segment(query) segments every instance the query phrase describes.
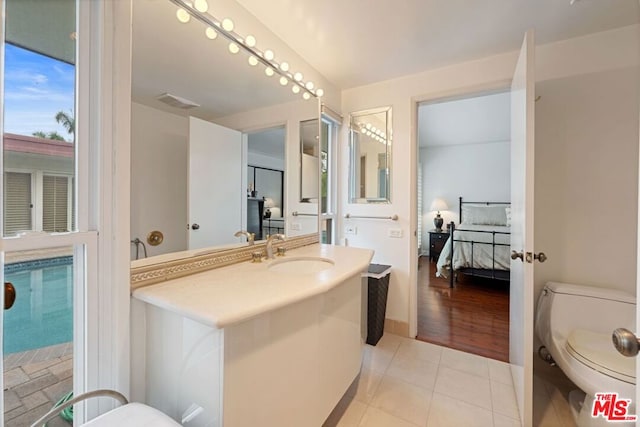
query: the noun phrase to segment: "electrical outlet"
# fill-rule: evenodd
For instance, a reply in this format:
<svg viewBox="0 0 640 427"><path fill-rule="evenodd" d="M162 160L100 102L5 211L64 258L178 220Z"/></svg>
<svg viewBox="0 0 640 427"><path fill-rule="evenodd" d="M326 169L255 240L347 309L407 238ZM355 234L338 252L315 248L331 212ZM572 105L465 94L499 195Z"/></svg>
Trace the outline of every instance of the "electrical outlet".
<svg viewBox="0 0 640 427"><path fill-rule="evenodd" d="M402 238L403 234L402 229L398 228L393 228L395 229L389 229L388 232L388 236L392 238Z"/></svg>
<svg viewBox="0 0 640 427"><path fill-rule="evenodd" d="M299 223L290 223L289 227L291 231L301 231L301 224Z"/></svg>
<svg viewBox="0 0 640 427"><path fill-rule="evenodd" d="M345 227L345 234L356 235L357 233L357 227L352 225L348 225L346 226Z"/></svg>

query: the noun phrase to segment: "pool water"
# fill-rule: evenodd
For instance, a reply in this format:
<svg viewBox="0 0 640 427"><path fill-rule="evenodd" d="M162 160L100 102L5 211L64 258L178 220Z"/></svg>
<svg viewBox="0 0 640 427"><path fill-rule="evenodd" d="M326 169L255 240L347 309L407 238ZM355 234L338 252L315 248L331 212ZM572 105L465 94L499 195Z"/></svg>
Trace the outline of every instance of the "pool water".
<svg viewBox="0 0 640 427"><path fill-rule="evenodd" d="M12 308L4 311L4 344L3 349L5 355L72 341L73 337L73 262L72 257L63 257L49 260L42 260L18 263L21 265L8 264L5 268L5 281L12 282L16 290L16 300Z"/></svg>

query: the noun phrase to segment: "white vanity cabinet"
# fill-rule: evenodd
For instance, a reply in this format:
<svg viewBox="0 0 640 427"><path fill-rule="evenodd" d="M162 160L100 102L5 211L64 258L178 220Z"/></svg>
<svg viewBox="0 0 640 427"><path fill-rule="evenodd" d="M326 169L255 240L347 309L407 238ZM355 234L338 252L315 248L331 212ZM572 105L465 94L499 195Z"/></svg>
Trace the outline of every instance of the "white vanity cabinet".
<svg viewBox="0 0 640 427"><path fill-rule="evenodd" d="M282 284L283 297L290 302L275 305L250 295L255 284L247 285L236 283L237 305L245 297L247 305L257 304L253 308L243 305L246 315L231 312L209 319L203 316L204 299L213 297L211 288L188 281L189 277L176 280L175 291L181 295L172 300L165 284L142 288L134 293L133 316L138 327L133 330L132 350L138 372L133 374L134 397L162 411L186 426L268 427L303 426L317 427L321 425L359 373L363 343L361 333L361 273L371 259L371 251L365 251L356 265L340 270L336 259L336 271L287 277ZM197 275L211 275L212 287L216 288L214 275L224 274L226 267ZM271 294L278 289L266 278L260 286L266 286ZM193 315L188 310L189 300L198 306ZM296 289L304 290L305 298L296 297ZM219 298L230 298L225 293L218 289ZM304 287L316 288L311 296ZM154 286L166 288L154 292Z"/></svg>

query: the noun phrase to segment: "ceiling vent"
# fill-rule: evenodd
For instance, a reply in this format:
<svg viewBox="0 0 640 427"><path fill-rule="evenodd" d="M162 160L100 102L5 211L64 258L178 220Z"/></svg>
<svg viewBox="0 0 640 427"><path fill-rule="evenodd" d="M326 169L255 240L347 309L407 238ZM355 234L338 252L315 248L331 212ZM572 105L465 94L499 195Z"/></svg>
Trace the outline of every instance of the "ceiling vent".
<svg viewBox="0 0 640 427"><path fill-rule="evenodd" d="M185 109L192 109L190 108L200 107L200 105L194 102L181 97L176 96L168 93L165 93L157 97L158 100L166 104L176 108Z"/></svg>

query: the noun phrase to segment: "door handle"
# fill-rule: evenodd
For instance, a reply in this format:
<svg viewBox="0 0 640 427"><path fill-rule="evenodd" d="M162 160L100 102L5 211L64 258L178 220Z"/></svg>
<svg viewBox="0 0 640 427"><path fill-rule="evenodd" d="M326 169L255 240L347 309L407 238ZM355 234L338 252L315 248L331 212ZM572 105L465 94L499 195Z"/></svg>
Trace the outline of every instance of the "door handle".
<svg viewBox="0 0 640 427"><path fill-rule="evenodd" d="M4 309L6 310L10 309L13 305L15 301L16 297L16 293L15 288L13 284L9 282L4 282Z"/></svg>
<svg viewBox="0 0 640 427"><path fill-rule="evenodd" d="M198 230L200 228L199 224L195 223L194 224L193 223L191 227L192 229L193 230Z"/></svg>
<svg viewBox="0 0 640 427"><path fill-rule="evenodd" d="M547 259L547 257L545 253L543 252L539 252L541 253L535 254L533 255L534 259L539 261L541 263L545 262Z"/></svg>
<svg viewBox="0 0 640 427"><path fill-rule="evenodd" d="M522 261L524 261L524 255L523 251L518 252L514 250L512 250L511 255L511 259L514 260L519 259Z"/></svg>
<svg viewBox="0 0 640 427"><path fill-rule="evenodd" d="M618 328L613 331L612 336L613 344L617 351L623 355L628 357L632 357L637 355L639 351L640 347L640 342L635 334L629 330L624 328Z"/></svg>

